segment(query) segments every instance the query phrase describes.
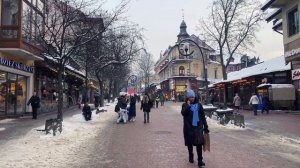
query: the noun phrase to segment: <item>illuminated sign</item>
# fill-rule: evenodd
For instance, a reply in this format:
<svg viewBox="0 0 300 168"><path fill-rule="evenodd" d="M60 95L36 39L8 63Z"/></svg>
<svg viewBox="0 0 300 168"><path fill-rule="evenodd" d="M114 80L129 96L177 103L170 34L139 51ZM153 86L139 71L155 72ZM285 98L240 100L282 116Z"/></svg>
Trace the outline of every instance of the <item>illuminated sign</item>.
<svg viewBox="0 0 300 168"><path fill-rule="evenodd" d="M25 65L21 63L13 62L15 61L5 59L0 57L0 64L3 65L13 68L24 71L33 73L34 71L34 67L32 67Z"/></svg>

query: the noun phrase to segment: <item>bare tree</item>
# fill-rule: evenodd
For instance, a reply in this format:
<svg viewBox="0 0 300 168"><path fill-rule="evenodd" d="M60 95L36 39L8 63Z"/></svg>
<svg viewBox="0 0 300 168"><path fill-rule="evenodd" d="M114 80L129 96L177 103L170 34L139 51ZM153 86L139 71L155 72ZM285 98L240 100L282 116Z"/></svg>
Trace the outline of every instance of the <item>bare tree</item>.
<svg viewBox="0 0 300 168"><path fill-rule="evenodd" d="M249 46L253 46L253 43L256 39L255 33L258 31L260 21L263 19L263 14L260 9L260 5L261 3L257 0L213 0L211 7L211 11L209 17L205 20L200 20L200 25L197 29L201 29L201 33L204 38L210 42L218 47L222 68L223 79L226 80L227 76L226 70L230 62L235 54L240 50L240 51L248 49ZM224 100L225 106L227 102L227 92L225 89Z"/></svg>
<svg viewBox="0 0 300 168"><path fill-rule="evenodd" d="M133 27L127 24L126 26L119 26L112 29L106 32L101 39L98 39L97 47L97 51L95 53L95 57L97 58L91 66L93 67L94 74L98 80L100 88L100 106L104 106L104 99L103 95L104 86L104 82L108 77L107 69L106 68L112 65L115 66L119 65L128 64L143 48L143 39L140 31Z"/></svg>
<svg viewBox="0 0 300 168"><path fill-rule="evenodd" d="M45 52L47 58L51 59L55 62L58 75L58 111L57 118L63 120L63 115L62 111L63 103L63 78L64 70L69 61L73 57L75 57L82 46L93 40L103 33L112 23L116 21L126 8L128 1L122 1L118 8L110 14L106 12L102 15L101 5L95 7L95 0L64 0L56 1L45 1L45 15L41 18L33 17L33 21L38 32L35 39L37 40ZM90 18L100 18L104 20L104 22L95 22L92 24L85 25L85 21ZM89 36L91 31L94 32L93 36ZM108 19L104 18L104 17L109 15Z"/></svg>
<svg viewBox="0 0 300 168"><path fill-rule="evenodd" d="M227 78L226 70L231 60L237 51L246 49L250 46L252 46L256 38L255 34L258 30L260 21L263 19L263 14L260 9L261 3L257 0L213 0L211 7L211 11L209 17L205 20L200 20L200 26L198 26L198 30L199 28L203 37L204 36L206 40L217 46L220 53L222 69L223 77L225 81Z"/></svg>
<svg viewBox="0 0 300 168"><path fill-rule="evenodd" d="M138 71L141 71L143 75L145 83L145 90L146 88L149 84L149 78L151 74L151 72L154 68L155 63L152 55L145 50L145 52L141 53L139 58L137 60L137 65Z"/></svg>

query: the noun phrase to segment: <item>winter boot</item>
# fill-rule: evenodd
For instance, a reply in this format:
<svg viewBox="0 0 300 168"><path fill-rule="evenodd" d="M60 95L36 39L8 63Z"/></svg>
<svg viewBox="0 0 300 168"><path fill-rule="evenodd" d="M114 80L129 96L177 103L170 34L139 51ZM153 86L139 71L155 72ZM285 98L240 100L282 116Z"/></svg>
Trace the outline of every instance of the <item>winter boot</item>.
<svg viewBox="0 0 300 168"><path fill-rule="evenodd" d="M205 164L202 160L198 162L198 167L200 168L206 165Z"/></svg>
<svg viewBox="0 0 300 168"><path fill-rule="evenodd" d="M190 163L194 163L194 161L193 154L190 154L189 157L189 161Z"/></svg>

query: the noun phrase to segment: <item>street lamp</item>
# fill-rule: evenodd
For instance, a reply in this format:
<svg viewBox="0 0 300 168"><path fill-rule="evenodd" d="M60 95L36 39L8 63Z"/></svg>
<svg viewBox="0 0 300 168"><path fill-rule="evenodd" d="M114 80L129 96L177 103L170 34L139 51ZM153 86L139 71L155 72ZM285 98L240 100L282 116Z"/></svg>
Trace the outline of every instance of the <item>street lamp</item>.
<svg viewBox="0 0 300 168"><path fill-rule="evenodd" d="M206 101L206 103L207 103L209 95L208 94L208 88L207 73L205 61L204 56L202 49L206 49L203 47L199 46L196 42L191 39L183 39L179 41L177 45L179 53L186 57L190 56L195 52L193 51L192 50L189 54L188 51L191 50L187 47L186 43L192 43L197 46L197 47L200 51L202 59L203 67L205 82ZM186 53L182 53L182 50L180 48L181 45L184 45L184 52Z"/></svg>
<svg viewBox="0 0 300 168"><path fill-rule="evenodd" d="M137 76L136 75L132 75L128 77L127 82L127 91L128 93L128 88L135 88L137 83Z"/></svg>

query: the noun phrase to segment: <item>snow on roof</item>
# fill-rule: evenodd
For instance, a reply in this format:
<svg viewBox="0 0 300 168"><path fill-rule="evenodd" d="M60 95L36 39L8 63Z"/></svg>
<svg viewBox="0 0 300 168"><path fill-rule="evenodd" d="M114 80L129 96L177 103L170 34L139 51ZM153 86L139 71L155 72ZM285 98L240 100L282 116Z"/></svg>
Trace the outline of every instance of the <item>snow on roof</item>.
<svg viewBox="0 0 300 168"><path fill-rule="evenodd" d="M241 79L252 76L264 74L273 72L282 71L291 70L291 63L285 64L285 60L284 56L280 56L266 61L262 63L255 65L251 67L245 68L238 71L231 72L227 74L227 80L224 81L224 80L221 82L227 82Z"/></svg>
<svg viewBox="0 0 300 168"><path fill-rule="evenodd" d="M221 64L221 63L216 61L210 60L209 63Z"/></svg>
<svg viewBox="0 0 300 168"><path fill-rule="evenodd" d="M81 71L77 70L71 66L70 65L66 65L66 68L70 70L83 76L85 76L85 73ZM46 58L55 62L57 62L57 60L53 58L53 57L46 54L43 55L46 57Z"/></svg>
<svg viewBox="0 0 300 168"><path fill-rule="evenodd" d="M262 84L256 87L258 88L265 87L265 86L269 86L273 88L294 88L294 85L290 84Z"/></svg>

